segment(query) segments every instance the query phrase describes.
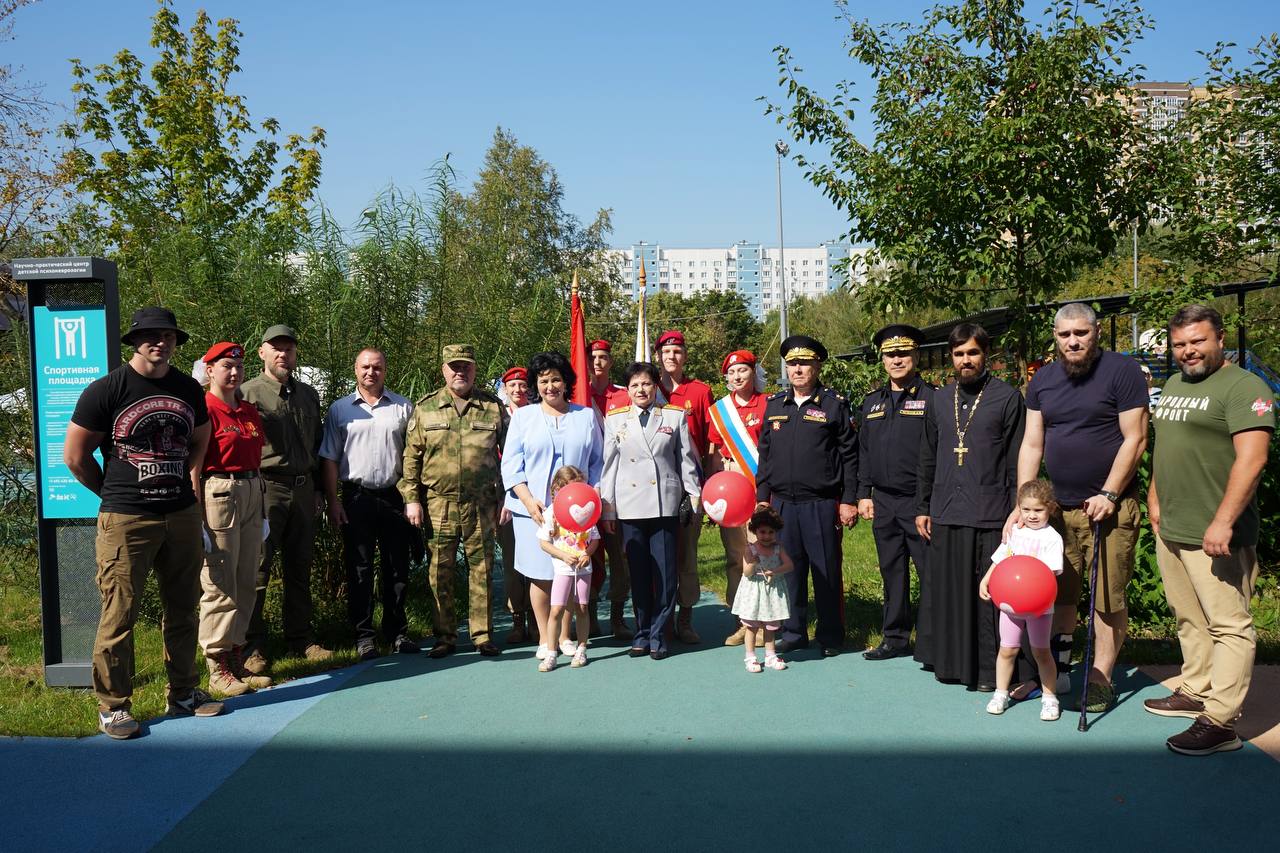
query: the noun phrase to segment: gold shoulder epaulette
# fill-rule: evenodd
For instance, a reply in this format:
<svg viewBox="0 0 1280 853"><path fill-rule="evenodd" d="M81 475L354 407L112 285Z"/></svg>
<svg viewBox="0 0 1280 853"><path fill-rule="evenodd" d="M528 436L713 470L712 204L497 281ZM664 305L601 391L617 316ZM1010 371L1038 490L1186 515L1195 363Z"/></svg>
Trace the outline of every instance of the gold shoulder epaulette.
<svg viewBox="0 0 1280 853"><path fill-rule="evenodd" d="M665 404L663 407L664 409L678 411L683 413L685 410L683 407L672 404Z"/></svg>
<svg viewBox="0 0 1280 853"><path fill-rule="evenodd" d="M613 409L611 409L607 414L607 416L611 416L628 412L631 410L631 406L629 405Z"/></svg>

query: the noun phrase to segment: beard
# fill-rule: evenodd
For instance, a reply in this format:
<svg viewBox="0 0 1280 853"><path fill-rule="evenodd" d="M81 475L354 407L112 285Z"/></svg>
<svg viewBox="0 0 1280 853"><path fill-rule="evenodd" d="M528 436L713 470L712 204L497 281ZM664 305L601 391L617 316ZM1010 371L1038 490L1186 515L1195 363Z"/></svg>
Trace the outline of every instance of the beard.
<svg viewBox="0 0 1280 853"><path fill-rule="evenodd" d="M1184 377L1192 379L1200 379L1217 371L1225 363L1225 356L1220 350L1215 357L1205 356L1198 364L1189 366L1179 363L1179 368Z"/></svg>
<svg viewBox="0 0 1280 853"><path fill-rule="evenodd" d="M1080 378L1089 374L1100 357L1101 347L1095 342L1086 352L1082 360L1078 362L1072 362L1063 355L1061 360L1067 376L1072 379Z"/></svg>

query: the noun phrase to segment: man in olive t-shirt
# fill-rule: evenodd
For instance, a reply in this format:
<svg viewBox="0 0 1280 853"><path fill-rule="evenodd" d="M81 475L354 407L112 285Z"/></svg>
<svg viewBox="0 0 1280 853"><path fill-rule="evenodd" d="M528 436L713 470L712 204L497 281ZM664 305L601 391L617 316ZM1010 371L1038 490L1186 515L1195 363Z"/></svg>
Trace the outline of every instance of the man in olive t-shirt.
<svg viewBox="0 0 1280 853"><path fill-rule="evenodd" d="M1256 550L1259 524L1255 492L1266 462L1274 426L1274 394L1260 378L1224 360L1222 316L1210 306L1192 305L1180 309L1170 323L1170 343L1182 373L1167 382L1154 415L1156 434L1153 472L1148 497L1149 514L1157 542L1157 557L1169 605L1175 616L1183 658L1180 687L1167 698L1147 700L1143 705L1153 714L1194 718L1193 726L1167 740L1168 748L1181 754L1200 755L1241 748L1234 730L1250 682L1256 641L1249 605L1259 568Z"/></svg>

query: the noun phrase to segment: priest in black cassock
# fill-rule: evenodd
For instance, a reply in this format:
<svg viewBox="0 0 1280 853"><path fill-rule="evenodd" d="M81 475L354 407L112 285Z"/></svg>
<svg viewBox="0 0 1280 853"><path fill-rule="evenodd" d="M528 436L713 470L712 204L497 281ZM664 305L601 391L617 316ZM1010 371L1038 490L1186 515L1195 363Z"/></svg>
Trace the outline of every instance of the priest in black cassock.
<svg viewBox="0 0 1280 853"><path fill-rule="evenodd" d="M978 585L1000 543L1003 524L1014 504L1017 480L1016 463L1025 423L1025 405L1020 392L986 371L991 338L978 324L961 323L952 330L948 342L956 380L936 392L925 421L917 472L917 530L929 542L930 594L921 604L919 623L931 640L931 648L917 651L941 683L958 683L986 693L995 689L998 628L996 607L978 597Z"/></svg>

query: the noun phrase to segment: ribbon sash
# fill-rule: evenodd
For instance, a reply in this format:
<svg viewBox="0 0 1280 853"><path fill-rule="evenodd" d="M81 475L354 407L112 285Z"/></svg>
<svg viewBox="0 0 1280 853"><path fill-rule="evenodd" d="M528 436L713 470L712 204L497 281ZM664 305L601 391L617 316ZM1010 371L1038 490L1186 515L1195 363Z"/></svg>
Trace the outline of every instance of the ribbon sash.
<svg viewBox="0 0 1280 853"><path fill-rule="evenodd" d="M758 466L758 449L732 400L732 395L728 395L713 404L708 413L724 443L724 447L754 488Z"/></svg>

